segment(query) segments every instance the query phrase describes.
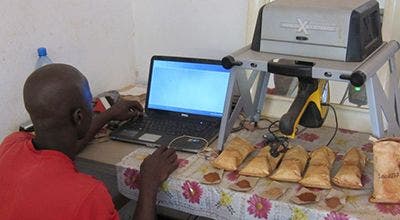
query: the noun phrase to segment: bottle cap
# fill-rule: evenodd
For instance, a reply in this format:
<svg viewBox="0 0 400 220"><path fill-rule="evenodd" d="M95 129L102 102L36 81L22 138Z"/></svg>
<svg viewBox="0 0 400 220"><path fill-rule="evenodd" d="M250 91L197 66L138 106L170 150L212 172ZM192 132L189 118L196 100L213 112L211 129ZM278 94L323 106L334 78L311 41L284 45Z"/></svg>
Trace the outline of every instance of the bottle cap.
<svg viewBox="0 0 400 220"><path fill-rule="evenodd" d="M42 47L41 47L37 49L38 55L39 57L43 56L47 56L47 52L46 48Z"/></svg>

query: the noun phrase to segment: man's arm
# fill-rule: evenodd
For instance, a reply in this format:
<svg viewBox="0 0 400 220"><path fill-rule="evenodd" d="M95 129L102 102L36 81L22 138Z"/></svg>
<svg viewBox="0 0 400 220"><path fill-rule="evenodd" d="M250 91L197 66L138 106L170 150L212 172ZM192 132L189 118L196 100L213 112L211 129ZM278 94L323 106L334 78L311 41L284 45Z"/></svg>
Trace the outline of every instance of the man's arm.
<svg viewBox="0 0 400 220"><path fill-rule="evenodd" d="M158 190L160 186L168 177L172 172L178 168L177 154L176 154L175 150L171 148L167 149L166 147L160 147L151 155L146 158L142 163L140 167L140 181L139 196L135 212L133 218L135 220L156 220L156 198Z"/></svg>
<svg viewBox="0 0 400 220"><path fill-rule="evenodd" d="M110 108L106 111L102 113L95 115L92 120L90 127L85 137L78 142L79 152L85 148L87 144L91 141L100 129L104 127L105 124L112 120L116 120L123 121L141 115L143 111L143 108L138 101L129 101L121 99L117 102Z"/></svg>
<svg viewBox="0 0 400 220"><path fill-rule="evenodd" d="M151 190L146 190L140 189L139 195L135 211L133 216L133 220L155 220L156 218L156 201L157 191Z"/></svg>

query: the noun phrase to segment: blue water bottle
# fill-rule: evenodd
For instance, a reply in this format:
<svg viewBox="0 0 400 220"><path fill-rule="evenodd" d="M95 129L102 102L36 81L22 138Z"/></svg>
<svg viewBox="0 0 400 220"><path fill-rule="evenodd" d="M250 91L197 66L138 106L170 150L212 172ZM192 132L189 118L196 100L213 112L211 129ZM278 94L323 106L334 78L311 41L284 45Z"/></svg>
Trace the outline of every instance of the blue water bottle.
<svg viewBox="0 0 400 220"><path fill-rule="evenodd" d="M52 63L51 59L47 56L47 52L46 48L42 47L41 47L37 49L38 55L39 57L36 63L35 68L36 69L37 69L48 64L50 64Z"/></svg>
<svg viewBox="0 0 400 220"><path fill-rule="evenodd" d="M48 64L50 64L52 63L51 59L47 56L47 52L46 48L42 47L41 47L37 49L38 55L38 59L35 66L35 69L37 69ZM34 128L31 120L30 120L20 124L19 130L22 131L30 132L34 131Z"/></svg>

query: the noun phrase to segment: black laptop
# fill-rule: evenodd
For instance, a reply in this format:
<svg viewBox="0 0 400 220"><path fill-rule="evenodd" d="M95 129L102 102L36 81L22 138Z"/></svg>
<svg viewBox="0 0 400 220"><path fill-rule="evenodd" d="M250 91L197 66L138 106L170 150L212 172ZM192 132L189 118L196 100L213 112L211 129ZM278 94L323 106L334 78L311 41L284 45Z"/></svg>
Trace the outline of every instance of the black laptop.
<svg viewBox="0 0 400 220"><path fill-rule="evenodd" d="M144 117L134 121L127 122L111 133L111 139L142 144L153 147L162 146L171 146L179 150L191 152L198 152L207 142L210 143L217 137L223 112L230 73L222 67L220 61L216 60L162 56L154 56L151 60L147 91Z"/></svg>

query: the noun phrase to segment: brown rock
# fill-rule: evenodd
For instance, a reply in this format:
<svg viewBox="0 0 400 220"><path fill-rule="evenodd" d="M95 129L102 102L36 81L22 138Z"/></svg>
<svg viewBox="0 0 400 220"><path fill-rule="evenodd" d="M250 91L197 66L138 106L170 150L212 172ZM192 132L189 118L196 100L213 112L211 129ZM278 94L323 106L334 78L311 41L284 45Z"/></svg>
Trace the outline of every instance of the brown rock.
<svg viewBox="0 0 400 220"><path fill-rule="evenodd" d="M249 182L250 181L244 180L242 180L238 182L237 181L236 185L241 188L250 188L251 186Z"/></svg>
<svg viewBox="0 0 400 220"><path fill-rule="evenodd" d="M216 182L220 180L220 178L219 174L215 172L210 172L212 173L209 173L203 176L203 177L206 181L211 183Z"/></svg>
<svg viewBox="0 0 400 220"><path fill-rule="evenodd" d="M328 207L332 209L336 209L339 205L342 205L339 198L337 197L333 197L325 199L325 202Z"/></svg>
<svg viewBox="0 0 400 220"><path fill-rule="evenodd" d="M304 192L306 193L303 193L297 196L299 199L300 200L304 202L314 202L316 199L316 195L312 193L308 192Z"/></svg>

